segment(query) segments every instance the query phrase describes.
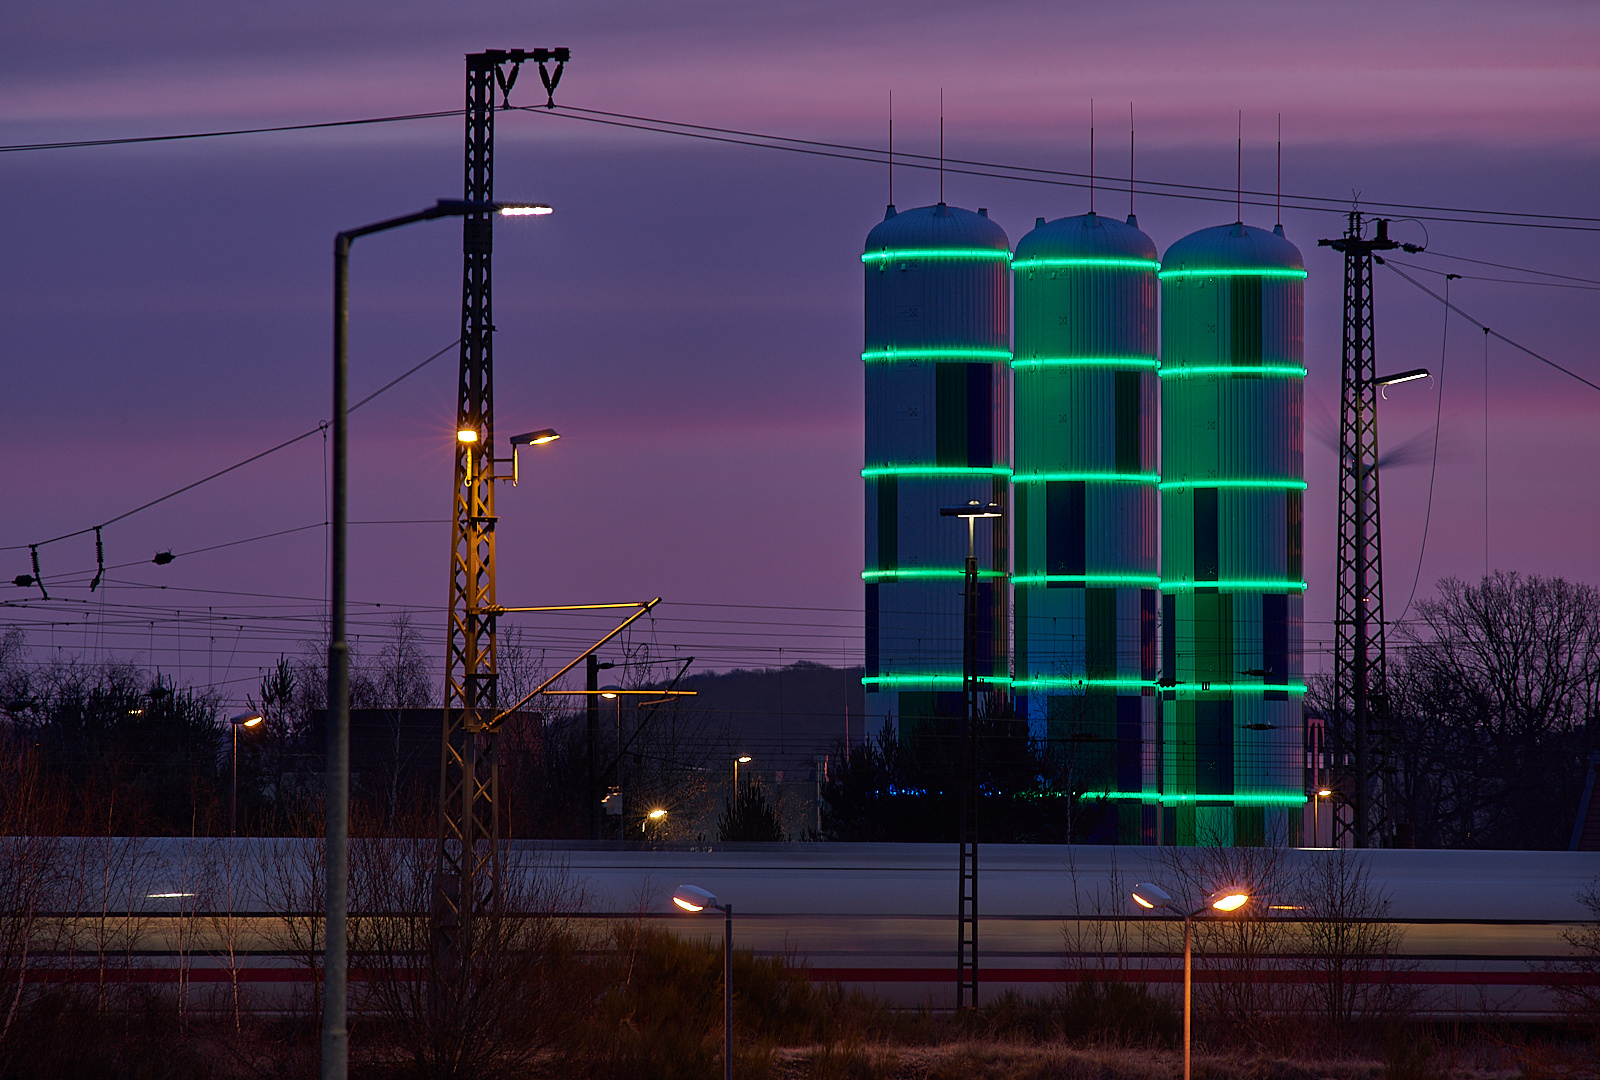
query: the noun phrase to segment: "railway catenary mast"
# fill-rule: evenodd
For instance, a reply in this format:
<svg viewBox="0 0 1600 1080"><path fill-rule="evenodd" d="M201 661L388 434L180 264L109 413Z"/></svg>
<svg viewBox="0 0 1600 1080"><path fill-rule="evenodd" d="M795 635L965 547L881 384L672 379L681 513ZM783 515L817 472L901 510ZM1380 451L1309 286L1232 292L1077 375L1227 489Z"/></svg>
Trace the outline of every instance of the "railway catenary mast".
<svg viewBox="0 0 1600 1080"><path fill-rule="evenodd" d="M976 501L1006 505L1009 482L1009 241L1004 231L981 210L976 213L941 203L896 213L893 205L865 243L865 468L865 683L868 734L887 723L902 737L954 726L963 711L963 578L967 536L939 513L941 507ZM1001 693L1009 688L1006 521L996 518L978 523L979 602L976 622L978 679Z"/></svg>
<svg viewBox="0 0 1600 1080"><path fill-rule="evenodd" d="M1162 263L1162 506L1163 840L1169 844L1299 842L1304 791L1302 770L1303 626L1302 506L1303 502L1303 262L1300 252L1280 232L1236 223L1197 231L1171 245Z"/></svg>
<svg viewBox="0 0 1600 1080"><path fill-rule="evenodd" d="M1158 582L1157 367L1157 248L1131 218L1125 223L1091 213L1039 224L1019 242L1013 262L1015 285L1014 663L1017 704L1034 734L1074 757L1074 769L1090 788L1112 793L1115 811L1099 839L1123 843L1155 843L1160 803L1144 801L1158 788L1156 666Z"/></svg>

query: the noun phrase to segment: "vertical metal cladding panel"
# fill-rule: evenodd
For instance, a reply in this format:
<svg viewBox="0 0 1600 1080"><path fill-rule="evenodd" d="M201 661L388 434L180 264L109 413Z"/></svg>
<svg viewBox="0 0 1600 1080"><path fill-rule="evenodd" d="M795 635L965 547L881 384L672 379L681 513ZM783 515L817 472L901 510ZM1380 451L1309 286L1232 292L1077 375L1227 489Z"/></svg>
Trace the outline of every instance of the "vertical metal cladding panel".
<svg viewBox="0 0 1600 1080"><path fill-rule="evenodd" d="M940 516L940 507L976 500L1009 508L1010 352L1009 242L1003 230L984 215L940 204L891 214L869 234L862 259L865 277L865 366L866 626L868 732L874 735L884 722L905 733L958 716L963 666L963 578L967 541L964 524ZM1010 690L1008 522L1002 519L977 525L976 550L980 568L979 676L999 691Z"/></svg>
<svg viewBox="0 0 1600 1080"><path fill-rule="evenodd" d="M1169 843L1297 843L1303 792L1302 744L1303 656L1301 534L1303 495L1303 264L1300 252L1279 233L1235 223L1194 233L1169 247L1162 265L1162 587L1165 594L1168 689L1163 694L1162 788Z"/></svg>
<svg viewBox="0 0 1600 1080"><path fill-rule="evenodd" d="M1155 655L1158 516L1157 248L1135 225L1090 214L1041 223L1019 243L1013 263L1016 325L1015 358L1014 586L1016 597L1016 692L1035 736L1052 739L1095 775L1086 784L1116 798L1116 821L1105 837L1135 843L1147 838L1140 799L1157 788Z"/></svg>

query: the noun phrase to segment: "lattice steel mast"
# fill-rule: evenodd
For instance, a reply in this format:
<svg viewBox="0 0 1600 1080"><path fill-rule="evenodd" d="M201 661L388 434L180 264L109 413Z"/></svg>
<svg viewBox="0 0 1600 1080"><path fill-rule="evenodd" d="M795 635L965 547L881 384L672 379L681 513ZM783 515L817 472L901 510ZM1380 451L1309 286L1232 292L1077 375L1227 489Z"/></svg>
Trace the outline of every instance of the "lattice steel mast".
<svg viewBox="0 0 1600 1080"><path fill-rule="evenodd" d="M466 973L472 949L474 917L499 910L499 797L495 736L498 713L495 622L495 481L491 295L492 211L479 211L464 216L464 262L445 702L442 745L438 852L434 920L435 943L443 973ZM475 205L493 203L494 119L498 86L503 109L523 61L537 62L551 107L568 48L522 50L493 50L466 56L465 159L464 200Z"/></svg>
<svg viewBox="0 0 1600 1080"><path fill-rule="evenodd" d="M959 876L957 979L957 1011L978 1006L978 962L977 939L978 903L978 845L977 816L980 791L978 736L980 675L977 617L981 600L975 551L975 522L979 519L998 519L1003 515L998 503L983 505L974 500L963 506L941 507L940 516L962 518L968 526L969 544L964 569L963 666L962 689L963 709L957 735L957 756Z"/></svg>
<svg viewBox="0 0 1600 1080"><path fill-rule="evenodd" d="M1403 247L1388 237L1388 220L1378 219L1374 238L1362 238L1362 214L1352 210L1344 237L1319 240L1319 246L1329 246L1345 255L1343 332L1339 437L1340 473L1335 639L1334 718L1338 751L1353 743L1354 761L1353 791L1346 792L1355 813L1349 831L1353 847L1367 847L1374 836L1373 803L1374 773L1371 740L1372 714L1383 712L1386 678L1376 405L1378 389L1376 380L1372 272L1373 253Z"/></svg>

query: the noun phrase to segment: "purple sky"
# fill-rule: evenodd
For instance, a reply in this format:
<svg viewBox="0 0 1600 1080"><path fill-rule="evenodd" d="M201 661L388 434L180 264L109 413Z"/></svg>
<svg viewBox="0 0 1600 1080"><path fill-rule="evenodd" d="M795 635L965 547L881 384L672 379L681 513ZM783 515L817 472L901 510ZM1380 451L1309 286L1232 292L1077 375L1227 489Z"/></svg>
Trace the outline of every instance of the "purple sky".
<svg viewBox="0 0 1600 1080"><path fill-rule="evenodd" d="M938 89L945 88L950 155L1066 169L1086 169L1088 98L1097 99L1101 171L1125 175L1127 101L1138 109L1140 176L1231 186L1236 110L1244 109L1246 188L1271 189L1275 113L1284 113L1286 192L1534 212L1600 215L1600 10L1588 4L801 4L690 4L267 6L42 4L12 15L0 47L0 140L7 144L348 118L458 107L466 50L568 44L575 53L557 97L565 104L838 141L882 143L886 93L895 92L897 148L936 153ZM499 120L498 195L550 200L557 215L496 229L498 431L557 426L568 438L527 461L522 487L500 491L502 604L668 598L647 639L715 667L859 658L861 503L860 243L886 199L884 170L870 165L711 144L520 113ZM24 544L98 522L309 428L326 415L332 234L460 193L461 122L453 118L377 128L5 155L0 274L0 545ZM90 596L92 536L42 549L50 606L6 585L0 622L26 626L35 645L137 656L242 697L259 666L312 634L323 586L324 532L310 531L111 573L115 586ZM1593 555L1600 500L1589 463L1600 457L1600 394L1496 343L1489 348L1489 565L1600 582ZM432 632L445 598L453 352L355 415L352 518L440 523L356 526L351 597L386 605L361 612L369 635L405 606ZM459 315L459 227L434 223L357 243L352 268L352 388L358 398L454 339ZM105 530L108 564L321 522L325 495L320 437ZM1438 576L1484 571L1484 335L1453 318L1444 369L1443 427L1421 596ZM1594 292L1458 280L1451 296L1485 323L1596 380ZM1287 232L1306 254L1309 427L1331 428L1337 394L1340 261L1314 242L1341 229L1337 215L1285 212ZM1431 250L1600 279L1596 234L1428 223ZM1380 367L1441 366L1440 305L1379 270ZM1308 437L1308 647L1327 637L1332 592L1334 454ZM1399 616L1415 576L1430 470L1424 463L1385 474L1387 605ZM1088 209L1082 190L951 175L949 201L987 208L1016 243L1034 221ZM1140 222L1162 249L1192 229L1232 220L1232 206L1139 197ZM1396 388L1381 415L1387 446L1431 431L1438 383ZM901 207L936 199L936 177L903 169L895 178ZM526 621L530 642L572 651L579 626ZM26 549L0 552L0 581L29 570ZM1517 276L1420 255L1405 261L1469 274ZM536 73L528 71L513 101L538 102ZM1126 194L1101 193L1100 209L1124 214ZM1422 225L1396 223L1401 239L1423 240Z"/></svg>

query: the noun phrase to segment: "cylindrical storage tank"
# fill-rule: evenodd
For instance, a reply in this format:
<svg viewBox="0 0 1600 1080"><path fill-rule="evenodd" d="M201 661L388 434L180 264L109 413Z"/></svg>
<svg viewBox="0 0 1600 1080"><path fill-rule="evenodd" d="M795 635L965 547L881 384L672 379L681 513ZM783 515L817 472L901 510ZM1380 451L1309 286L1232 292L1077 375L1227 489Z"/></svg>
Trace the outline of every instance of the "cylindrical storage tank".
<svg viewBox="0 0 1600 1080"><path fill-rule="evenodd" d="M968 541L966 522L940 515L940 508L971 502L1009 504L1009 243L1005 232L985 215L941 204L890 214L869 234L862 259L865 277L865 569L865 646L866 734L877 734L886 720L901 737L941 731L963 714L964 570ZM978 675L986 689L1009 693L1007 521L1003 518L977 521L974 546L979 568Z"/></svg>
<svg viewBox="0 0 1600 1080"><path fill-rule="evenodd" d="M1169 247L1162 264L1162 506L1163 838L1170 844L1299 844L1305 792L1302 755L1303 625L1302 507L1305 485L1303 461L1303 261L1299 250L1278 232L1237 223L1194 232Z"/></svg>
<svg viewBox="0 0 1600 1080"><path fill-rule="evenodd" d="M1091 213L1040 224L1019 242L1013 261L1015 297L1013 544L1015 694L1032 733L1071 758L1075 782L1110 799L1112 811L1093 839L1130 844L1157 842L1159 823L1157 756L1158 461L1157 250L1138 227Z"/></svg>

